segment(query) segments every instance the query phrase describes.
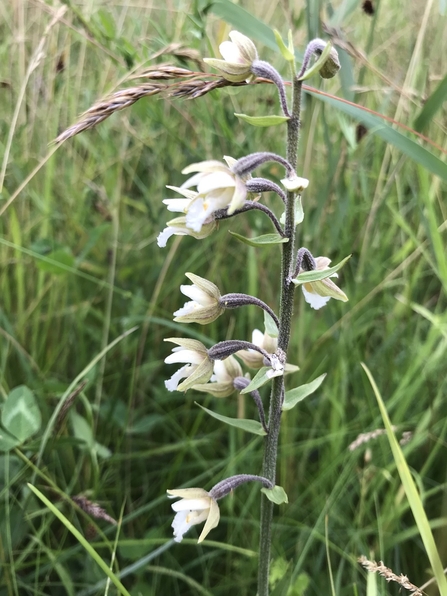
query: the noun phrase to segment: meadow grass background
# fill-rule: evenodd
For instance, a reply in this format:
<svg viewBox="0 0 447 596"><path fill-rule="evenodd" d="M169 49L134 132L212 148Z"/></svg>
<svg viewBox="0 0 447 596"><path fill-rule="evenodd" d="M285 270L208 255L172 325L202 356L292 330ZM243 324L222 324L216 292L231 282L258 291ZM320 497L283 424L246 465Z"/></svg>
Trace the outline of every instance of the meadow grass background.
<svg viewBox="0 0 447 596"><path fill-rule="evenodd" d="M162 338L174 335L202 338L208 345L227 338L250 339L253 328L262 328L262 313L252 307L229 312L207 328L173 325L171 313L185 302L178 289L187 270L212 280L223 291L253 293L277 308L279 248L252 249L229 237L228 229L250 236L272 231L269 222L257 213L230 220L208 239L175 238L161 251L155 239L169 217L161 201L172 194L164 185L181 185L181 169L192 162L262 150L284 153L284 132L281 128L255 129L235 119L234 113L279 114L275 90L267 86L215 91L195 101L147 98L56 148L48 144L97 99L130 83L124 80L140 67L167 61L194 69L198 66L173 54L153 57L174 41L210 57L232 29L201 2L67 1L64 16L46 32L59 3L15 0L0 5L0 141L2 164L0 214L0 403L20 384L32 389L42 415L42 429L17 449L0 455L0 596L115 594L116 587L105 587L103 572L63 525L26 487L32 481L85 536L121 579L132 595L255 594L260 488L246 484L221 503L221 523L199 547L193 529L179 546L171 542L172 513L164 491L183 486L209 487L230 474L261 472L262 439L222 425L197 408L195 401L228 416L255 417L254 405L244 398L217 400L203 394L167 393L163 382L175 370L162 362L171 350ZM347 447L361 433L383 427L376 400L360 364L365 361L377 382L398 435L413 433L404 451L423 499L444 565L447 558L446 430L447 262L445 239L447 212L444 183L370 132L356 142L356 122L306 94L298 172L312 181L305 195L300 244L335 261L352 254L339 282L351 300L346 304L331 301L321 312L310 311L297 290L295 323L288 360L301 368L288 382L289 388L329 373L320 390L283 417L277 484L284 486L291 502L275 511L273 574L280 579L287 566L294 576L289 594L364 594L367 577L355 559L362 554L384 562L419 586L432 576L385 435L351 452ZM313 85L411 125L447 71L445 21L436 2L377 1L375 16L365 15L359 3L307 2L293 3L240 2L244 8L285 37L291 27L298 50L322 31L323 22L338 26L354 50L343 56L343 77ZM108 344L135 325L139 327L110 350L87 374L88 381L63 421L42 445L45 429L63 393ZM120 529L83 513L62 496L85 495L121 522ZM422 132L446 150L446 111L440 108ZM280 55L258 43L259 54L287 74ZM371 594L398 594L398 587L376 577ZM283 172L270 165L263 173L279 180ZM44 257L64 262L66 269L54 267ZM267 203L278 212L281 206L270 196Z"/></svg>

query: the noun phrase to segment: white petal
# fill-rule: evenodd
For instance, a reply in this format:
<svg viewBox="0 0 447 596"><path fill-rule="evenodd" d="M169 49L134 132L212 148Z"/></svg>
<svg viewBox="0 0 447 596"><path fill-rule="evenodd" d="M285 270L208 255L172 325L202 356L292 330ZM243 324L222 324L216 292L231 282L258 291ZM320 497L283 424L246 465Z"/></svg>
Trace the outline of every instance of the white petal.
<svg viewBox="0 0 447 596"><path fill-rule="evenodd" d="M210 507L210 497L203 497L205 498L187 499L181 499L180 501L174 502L171 506L173 510L177 512L186 510L191 511L196 510L194 511L202 510L206 509L207 511Z"/></svg>
<svg viewBox="0 0 447 596"><path fill-rule="evenodd" d="M220 53L224 59L228 62L239 63L246 63L239 49L236 44L230 41L225 41L219 45L219 49Z"/></svg>
<svg viewBox="0 0 447 596"><path fill-rule="evenodd" d="M184 366L175 372L170 379L165 381L165 386L169 392L176 391L179 383L182 379L188 376L193 371L192 367L188 366Z"/></svg>
<svg viewBox="0 0 447 596"><path fill-rule="evenodd" d="M181 363L198 364L202 363L205 357L203 353L202 354L194 350L190 350L180 347L180 350L174 348L172 352L169 356L165 358L164 362L168 364L177 363Z"/></svg>
<svg viewBox="0 0 447 596"><path fill-rule="evenodd" d="M188 315L195 311L196 309L201 307L195 302L192 301L185 303L183 307L174 312L172 316L177 317Z"/></svg>
<svg viewBox="0 0 447 596"><path fill-rule="evenodd" d="M173 529L174 537L175 542L181 542L184 534L188 531L191 526L187 521L188 511L181 511L175 515L174 519L171 525Z"/></svg>
<svg viewBox="0 0 447 596"><path fill-rule="evenodd" d="M214 360L214 366L213 370L214 372L215 382L223 383L232 381L231 377L228 373L224 361L218 360Z"/></svg>
<svg viewBox="0 0 447 596"><path fill-rule="evenodd" d="M157 240L157 245L162 248L166 246L167 241L171 236L176 235L188 235L185 231L179 228L168 226L158 235Z"/></svg>
<svg viewBox="0 0 447 596"><path fill-rule="evenodd" d="M205 194L216 189L231 188L235 188L235 178L228 173L224 172L213 172L213 173L205 175L200 181L198 185L197 184L197 189L200 194Z"/></svg>
<svg viewBox="0 0 447 596"><path fill-rule="evenodd" d="M302 286L302 290L306 301L313 309L317 310L325 306L330 299L330 297L323 297L313 293L309 292Z"/></svg>
<svg viewBox="0 0 447 596"><path fill-rule="evenodd" d="M186 198L184 199L166 199L162 201L167 207L168 211L173 212L182 212L182 213L186 212L187 208L191 202L191 200Z"/></svg>
<svg viewBox="0 0 447 596"><path fill-rule="evenodd" d="M213 305L216 301L215 299L197 286L195 285L181 285L180 288L181 292L192 300L203 306Z"/></svg>
<svg viewBox="0 0 447 596"><path fill-rule="evenodd" d="M264 335L259 329L255 329L252 334L252 343L259 347L263 347Z"/></svg>

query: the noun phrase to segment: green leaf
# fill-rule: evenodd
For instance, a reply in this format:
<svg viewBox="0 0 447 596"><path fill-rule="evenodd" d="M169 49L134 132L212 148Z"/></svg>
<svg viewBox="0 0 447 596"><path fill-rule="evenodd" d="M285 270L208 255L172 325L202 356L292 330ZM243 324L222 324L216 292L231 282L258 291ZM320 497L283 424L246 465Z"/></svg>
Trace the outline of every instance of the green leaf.
<svg viewBox="0 0 447 596"><path fill-rule="evenodd" d="M282 55L286 61L290 62L294 62L295 58L293 51L293 45L292 49L284 44L282 37L278 30L274 29L274 34L277 45ZM289 46L290 44L290 35L289 37Z"/></svg>
<svg viewBox="0 0 447 596"><path fill-rule="evenodd" d="M266 333L271 337L275 337L274 338L278 337L279 331L275 322L271 316L270 315L270 314L263 310L264 314L264 324Z"/></svg>
<svg viewBox="0 0 447 596"><path fill-rule="evenodd" d="M426 149L417 142L404 135L397 130L392 128L387 122L359 107L345 102L339 98L331 97L321 94L316 90L306 88L305 91L311 95L347 114L367 127L371 133L378 136L388 143L394 146L417 163L442 179L447 181L447 164Z"/></svg>
<svg viewBox="0 0 447 596"><path fill-rule="evenodd" d="M377 386L371 373L365 364L361 363L370 383L376 398L386 430L391 449L400 478L417 526L438 586L440 596L447 596L447 580L444 573L442 564L433 535L421 498L402 450L394 434L393 428L384 403Z"/></svg>
<svg viewBox="0 0 447 596"><path fill-rule="evenodd" d="M240 32L252 39L260 42L274 51L278 51L278 47L272 29L264 23L236 4L228 1L221 1L210 4L210 11L223 19L235 27Z"/></svg>
<svg viewBox="0 0 447 596"><path fill-rule="evenodd" d="M240 119L254 126L259 127L267 127L276 126L288 121L290 119L285 116L276 115L260 116L256 117L240 113L233 114Z"/></svg>
<svg viewBox="0 0 447 596"><path fill-rule="evenodd" d="M297 80L303 81L308 79L319 72L324 65L327 60L332 48L332 43L329 41L316 62Z"/></svg>
<svg viewBox="0 0 447 596"><path fill-rule="evenodd" d="M37 267L42 271L58 275L67 273L67 271L73 267L75 261L73 255L65 249L59 249L48 254L45 259L37 262Z"/></svg>
<svg viewBox="0 0 447 596"><path fill-rule="evenodd" d="M312 271L306 271L298 275L292 282L296 285L318 281L325 279L329 277L339 270L349 259L352 256L350 255L344 259L334 266L324 270L320 271L316 270Z"/></svg>
<svg viewBox="0 0 447 596"><path fill-rule="evenodd" d="M226 424L257 435L264 436L267 434L260 422L255 420L245 419L236 419L224 416L216 413L195 402L197 405L205 411L212 417Z"/></svg>
<svg viewBox="0 0 447 596"><path fill-rule="evenodd" d="M0 426L0 451L7 452L11 450L15 447L20 444L20 440L9 433L4 429Z"/></svg>
<svg viewBox="0 0 447 596"><path fill-rule="evenodd" d="M290 239L281 237L279 234L275 233L267 234L252 238L247 238L230 230L229 229L229 233L242 242L250 246L257 247L279 244L287 243Z"/></svg>
<svg viewBox="0 0 447 596"><path fill-rule="evenodd" d="M304 219L304 213L302 205L302 200L301 195L298 195L295 205L295 225L299 225ZM280 218L280 222L283 226L285 223L285 219L286 215L284 211Z"/></svg>
<svg viewBox="0 0 447 596"><path fill-rule="evenodd" d="M427 126L434 116L437 111L441 108L447 96L447 74L441 81L435 90L430 96L424 105L418 116L414 122L414 127L416 131L420 132Z"/></svg>
<svg viewBox="0 0 447 596"><path fill-rule="evenodd" d="M272 378L266 375L272 369L269 367L262 367L257 373L248 386L243 389L240 393L243 394L249 393L254 390L268 383Z"/></svg>
<svg viewBox="0 0 447 596"><path fill-rule="evenodd" d="M284 489L280 485L275 485L273 489L261 488L261 492L265 494L268 499L272 502L278 505L285 503L288 503L288 497Z"/></svg>
<svg viewBox="0 0 447 596"><path fill-rule="evenodd" d="M12 390L9 394L4 404L2 414L2 423L6 430L21 442L23 442L39 430L41 425L41 415L36 401L32 392L28 387L21 385Z"/></svg>
<svg viewBox="0 0 447 596"><path fill-rule="evenodd" d="M318 389L324 380L327 373L324 373L310 383L300 386L288 391L285 393L284 402L282 406L282 410L285 411L292 409L296 404L300 402L313 393Z"/></svg>

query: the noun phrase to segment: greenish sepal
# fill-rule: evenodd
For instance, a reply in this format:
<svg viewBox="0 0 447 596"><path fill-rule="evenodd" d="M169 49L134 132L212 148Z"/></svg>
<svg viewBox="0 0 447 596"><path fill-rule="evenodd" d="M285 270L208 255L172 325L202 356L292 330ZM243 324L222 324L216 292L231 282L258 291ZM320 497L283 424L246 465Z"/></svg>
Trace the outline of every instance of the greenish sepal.
<svg viewBox="0 0 447 596"><path fill-rule="evenodd" d="M278 505L288 503L288 497L284 489L280 485L275 485L273 489L261 488L261 492L265 494L268 499L272 502Z"/></svg>
<svg viewBox="0 0 447 596"><path fill-rule="evenodd" d="M268 312L264 311L264 324L266 333L271 337L275 338L278 337L279 332L277 326L275 322Z"/></svg>
<svg viewBox="0 0 447 596"><path fill-rule="evenodd" d="M292 409L295 405L303 400L308 396L315 392L320 386L324 380L327 373L324 373L310 383L306 384L300 386L290 390L285 393L284 402L282 406L282 410L285 411Z"/></svg>
<svg viewBox="0 0 447 596"><path fill-rule="evenodd" d="M300 274L294 279L291 281L296 285L300 285L313 282L318 281L325 279L329 277L338 271L349 259L353 255L349 255L344 259L334 266L320 271L316 270L312 271L306 271Z"/></svg>
<svg viewBox="0 0 447 596"><path fill-rule="evenodd" d="M324 65L328 58L332 48L332 43L329 41L316 62L297 80L303 81L308 79L319 72Z"/></svg>
<svg viewBox="0 0 447 596"><path fill-rule="evenodd" d="M289 120L289 118L285 116L278 115L262 116L249 116L245 114L235 113L234 115L244 121L253 126L260 127L268 127L281 125Z"/></svg>
<svg viewBox="0 0 447 596"><path fill-rule="evenodd" d="M233 232L229 229L229 233L242 242L250 246L256 247L286 243L290 240L288 238L284 238L276 233L267 234L252 238L247 238L237 233Z"/></svg>
<svg viewBox="0 0 447 596"><path fill-rule="evenodd" d="M289 62L294 62L295 58L293 50L293 44L290 48L291 41L291 37L289 34L289 47L285 45L281 36L278 30L274 29L274 34L276 42L281 53L285 60ZM290 30L289 33L290 35Z"/></svg>
<svg viewBox="0 0 447 596"><path fill-rule="evenodd" d="M216 413L195 402L195 403L212 417L226 424L257 435L264 436L267 434L260 422L255 420L245 419L236 419L224 416Z"/></svg>
<svg viewBox="0 0 447 596"><path fill-rule="evenodd" d="M259 370L248 386L243 389L240 393L243 394L249 393L268 383L271 379L267 372L271 371L271 367L263 367Z"/></svg>

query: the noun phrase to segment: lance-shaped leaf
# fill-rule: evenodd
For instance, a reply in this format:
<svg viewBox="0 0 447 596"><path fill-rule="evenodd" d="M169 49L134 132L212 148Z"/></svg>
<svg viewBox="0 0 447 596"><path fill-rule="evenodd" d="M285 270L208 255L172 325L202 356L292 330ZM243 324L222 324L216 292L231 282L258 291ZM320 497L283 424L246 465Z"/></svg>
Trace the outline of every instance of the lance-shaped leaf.
<svg viewBox="0 0 447 596"><path fill-rule="evenodd" d="M271 379L271 374L269 377L269 372L271 373L271 367L262 367L257 373L248 386L241 391L242 395L243 394L249 393L268 383Z"/></svg>
<svg viewBox="0 0 447 596"><path fill-rule="evenodd" d="M329 277L338 271L349 259L352 256L350 255L344 259L334 266L323 270L305 271L301 273L294 279L292 281L295 285L299 285L316 281L320 281Z"/></svg>
<svg viewBox="0 0 447 596"><path fill-rule="evenodd" d="M281 53L285 60L289 62L295 62L295 57L293 47L292 32L289 30L288 40L290 44L287 46L285 45L281 35L278 30L275 29L273 30L276 42Z"/></svg>
<svg viewBox="0 0 447 596"><path fill-rule="evenodd" d="M319 388L326 376L326 372L320 376L310 383L300 386L290 390L285 393L284 402L282 406L282 410L284 411L292 409L296 404L300 402L313 393Z"/></svg>
<svg viewBox="0 0 447 596"><path fill-rule="evenodd" d="M259 421L248 419L236 419L224 416L216 413L195 402L195 403L212 417L226 424L257 435L264 436L267 434Z"/></svg>
<svg viewBox="0 0 447 596"><path fill-rule="evenodd" d="M257 116L250 116L245 114L239 113L234 113L235 116L253 126L260 127L268 127L281 125L290 119L286 116L279 115Z"/></svg>
<svg viewBox="0 0 447 596"><path fill-rule="evenodd" d="M267 234L252 238L247 238L237 233L229 231L230 234L240 241L250 246L257 247L279 244L288 243L289 239L283 237L276 233Z"/></svg>

